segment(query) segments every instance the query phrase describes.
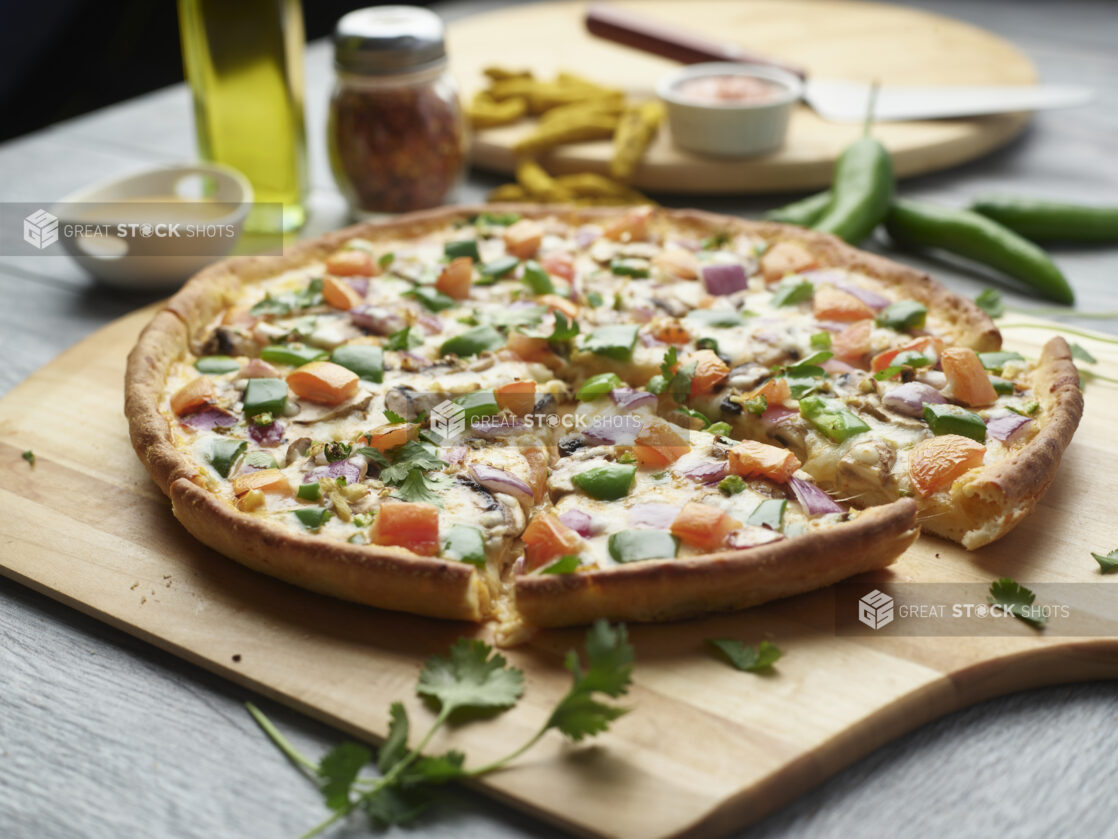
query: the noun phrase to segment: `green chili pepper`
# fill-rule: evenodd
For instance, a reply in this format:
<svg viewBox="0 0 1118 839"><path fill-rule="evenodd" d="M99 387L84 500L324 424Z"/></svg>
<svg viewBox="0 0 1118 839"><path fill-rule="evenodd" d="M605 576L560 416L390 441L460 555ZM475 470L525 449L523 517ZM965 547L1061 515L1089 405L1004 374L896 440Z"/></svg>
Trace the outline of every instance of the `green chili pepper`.
<svg viewBox="0 0 1118 839"><path fill-rule="evenodd" d="M452 259L462 257L471 257L475 263L480 261L480 256L476 239L467 239L444 243L444 254L448 259Z"/></svg>
<svg viewBox="0 0 1118 839"><path fill-rule="evenodd" d="M227 478L234 464L247 447L247 442L224 438L214 438L210 443L210 448L208 458L211 465L223 478Z"/></svg>
<svg viewBox="0 0 1118 839"><path fill-rule="evenodd" d="M855 435L869 431L870 427L855 414L842 407L840 403L826 400L818 396L805 396L798 401L801 415L811 423L815 428L834 442L842 442Z"/></svg>
<svg viewBox="0 0 1118 839"><path fill-rule="evenodd" d="M331 361L357 374L360 378L376 383L383 383L384 367L383 350L379 346L359 344L349 344L337 347L331 355Z"/></svg>
<svg viewBox="0 0 1118 839"><path fill-rule="evenodd" d="M650 275L650 269L645 260L618 258L612 260L610 264L610 270L614 275L623 276L628 276L634 278L648 278Z"/></svg>
<svg viewBox="0 0 1118 839"><path fill-rule="evenodd" d="M978 357L983 367L988 370L996 372L1001 372L1005 365L1012 361L1017 361L1024 362L1025 358L1019 353L1012 351L992 351L994 352L977 353Z"/></svg>
<svg viewBox="0 0 1118 839"><path fill-rule="evenodd" d="M308 363L326 358L328 354L325 350L315 347L310 347L297 343L266 346L260 352L260 358L265 361L298 367Z"/></svg>
<svg viewBox="0 0 1118 839"><path fill-rule="evenodd" d="M483 535L479 528L462 524L454 524L442 540L442 554L447 557L478 566L485 566L486 556Z"/></svg>
<svg viewBox="0 0 1118 839"><path fill-rule="evenodd" d="M925 419L933 433L937 436L948 434L954 434L970 438L984 444L986 437L986 424L979 415L958 406L947 404L925 404L923 413Z"/></svg>
<svg viewBox="0 0 1118 839"><path fill-rule="evenodd" d="M856 140L845 149L836 163L831 192L831 199L826 208L812 226L816 230L833 234L852 244L857 244L864 240L885 217L888 212L894 189L893 167L889 153L879 141L867 135Z"/></svg>
<svg viewBox="0 0 1118 839"><path fill-rule="evenodd" d="M992 196L975 199L970 209L999 223L1032 241L1118 242L1118 206L1100 207L1017 197Z"/></svg>
<svg viewBox="0 0 1118 839"><path fill-rule="evenodd" d="M321 495L321 490L317 481L300 485L297 490L296 495L299 499L317 501Z"/></svg>
<svg viewBox="0 0 1118 839"><path fill-rule="evenodd" d="M1074 304L1074 293L1063 274L1044 251L1008 228L985 216L965 210L957 210L924 203L898 199L893 204L886 219L886 229L898 245L907 248L938 248L992 267L1019 280L1046 298L1068 305Z"/></svg>
<svg viewBox="0 0 1118 839"><path fill-rule="evenodd" d="M793 305L811 300L814 294L814 284L808 280L792 275L781 280L774 292L771 299L772 305L779 307Z"/></svg>
<svg viewBox="0 0 1118 839"><path fill-rule="evenodd" d="M786 499L770 499L760 502L748 519L747 524L755 526L766 527L779 532L783 526L783 518L787 504Z"/></svg>
<svg viewBox="0 0 1118 839"><path fill-rule="evenodd" d="M633 465L615 464L607 464L573 475L572 483L588 495L596 499L610 501L625 497L629 492L634 481L637 467Z"/></svg>
<svg viewBox="0 0 1118 839"><path fill-rule="evenodd" d="M902 300L889 305L876 316L877 325L893 329L900 332L921 328L926 324L927 308L923 304L910 300Z"/></svg>
<svg viewBox="0 0 1118 839"><path fill-rule="evenodd" d="M492 390L479 390L457 397L453 401L463 409L465 423L470 424L475 418L494 415L500 412L500 407Z"/></svg>
<svg viewBox="0 0 1118 839"><path fill-rule="evenodd" d="M302 524L309 530L317 530L327 522L331 516L331 512L321 507L307 507L294 510L293 513Z"/></svg>
<svg viewBox="0 0 1118 839"><path fill-rule="evenodd" d="M638 326L629 324L620 324L600 327L592 332L585 340L582 349L589 352L621 361L631 360L633 349L637 340Z"/></svg>
<svg viewBox="0 0 1118 839"><path fill-rule="evenodd" d="M447 340L440 346L440 357L453 354L463 358L498 349L506 345L507 339L492 326L486 325L471 329Z"/></svg>
<svg viewBox="0 0 1118 839"><path fill-rule="evenodd" d="M576 396L580 401L591 401L608 394L613 390L623 386L622 380L613 372L595 375L585 381L583 386L577 391Z"/></svg>
<svg viewBox="0 0 1118 839"><path fill-rule="evenodd" d="M229 356L221 355L216 355L212 356L205 356L197 359L194 365L199 372L212 375L219 375L239 370L241 366L239 362Z"/></svg>
<svg viewBox="0 0 1118 839"><path fill-rule="evenodd" d="M611 534L608 543L608 549L611 556L617 563L624 563L654 559L674 558L678 550L679 540L669 532L657 530L626 530Z"/></svg>
<svg viewBox="0 0 1118 839"><path fill-rule="evenodd" d="M535 260L530 260L525 263L522 281L530 288L533 293L538 295L555 293L555 289L549 274Z"/></svg>
<svg viewBox="0 0 1118 839"><path fill-rule="evenodd" d="M764 213L763 218L773 221L805 227L812 227L822 216L827 209L832 199L832 194L830 190L826 190Z"/></svg>
<svg viewBox="0 0 1118 839"><path fill-rule="evenodd" d="M282 415L285 411L288 392L287 384L282 379L266 378L253 378L247 380L243 398L244 412L246 416L250 418L263 413L269 413L275 416Z"/></svg>

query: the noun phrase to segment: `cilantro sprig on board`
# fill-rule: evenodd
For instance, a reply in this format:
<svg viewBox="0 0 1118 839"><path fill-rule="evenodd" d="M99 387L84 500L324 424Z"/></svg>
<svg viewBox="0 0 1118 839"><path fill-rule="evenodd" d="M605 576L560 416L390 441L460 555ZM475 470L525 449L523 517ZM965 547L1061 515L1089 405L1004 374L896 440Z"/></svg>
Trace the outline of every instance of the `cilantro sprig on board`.
<svg viewBox="0 0 1118 839"><path fill-rule="evenodd" d="M585 661L574 649L568 652L563 665L572 674L572 684L543 725L529 740L508 755L479 767L467 768L465 754L455 750L433 755L423 753L436 732L454 718L463 722L499 713L517 704L524 691L524 674L483 641L460 638L444 656L431 656L421 669L415 692L438 710L431 728L410 748L411 726L405 706L395 701L389 708L389 732L375 759L378 775L361 775L363 769L374 760L372 750L356 743L344 743L328 751L317 763L300 753L256 706L247 702L246 708L274 744L316 784L331 815L303 835L302 839L313 837L357 811L363 812L374 829L410 823L429 805L433 787L458 779L481 776L498 770L522 755L553 729L574 742L603 732L629 710L598 698L618 698L628 693L635 656L624 625L611 626L601 619L590 628L585 645Z"/></svg>

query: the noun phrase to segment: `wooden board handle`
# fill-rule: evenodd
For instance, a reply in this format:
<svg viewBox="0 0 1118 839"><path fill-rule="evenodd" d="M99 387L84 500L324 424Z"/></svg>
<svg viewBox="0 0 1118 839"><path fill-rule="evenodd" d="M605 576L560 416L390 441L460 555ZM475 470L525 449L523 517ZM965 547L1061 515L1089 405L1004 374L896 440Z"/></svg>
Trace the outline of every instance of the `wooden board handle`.
<svg viewBox="0 0 1118 839"><path fill-rule="evenodd" d="M598 37L685 64L715 61L757 64L785 70L803 79L806 75L804 69L749 52L734 44L717 42L684 31L680 31L646 20L628 12L601 5L588 7L585 20L587 31Z"/></svg>

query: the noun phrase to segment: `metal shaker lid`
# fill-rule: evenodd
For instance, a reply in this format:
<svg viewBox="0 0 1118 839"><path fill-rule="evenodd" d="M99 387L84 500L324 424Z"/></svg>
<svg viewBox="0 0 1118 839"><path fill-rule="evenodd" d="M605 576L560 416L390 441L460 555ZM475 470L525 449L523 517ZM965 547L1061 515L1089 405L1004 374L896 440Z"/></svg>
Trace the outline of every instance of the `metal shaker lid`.
<svg viewBox="0 0 1118 839"><path fill-rule="evenodd" d="M400 74L433 68L446 60L444 28L439 17L427 9L413 6L376 6L350 12L339 20L334 33L335 63L338 70L351 73L374 75Z"/></svg>

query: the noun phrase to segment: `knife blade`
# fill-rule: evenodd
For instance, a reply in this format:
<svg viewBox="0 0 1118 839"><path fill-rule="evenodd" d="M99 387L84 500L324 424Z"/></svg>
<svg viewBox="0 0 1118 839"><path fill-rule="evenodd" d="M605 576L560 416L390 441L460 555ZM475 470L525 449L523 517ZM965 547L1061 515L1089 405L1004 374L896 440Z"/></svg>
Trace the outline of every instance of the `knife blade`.
<svg viewBox="0 0 1118 839"><path fill-rule="evenodd" d="M667 27L622 10L602 5L588 7L585 20L587 30L595 36L686 64L713 61L747 63L775 67L790 72L804 80L804 101L826 120L841 123L857 123L865 120L871 85L865 83L835 79L813 79L801 68L747 51L735 44L720 43L689 32ZM874 110L874 121L882 122L950 118L1078 106L1088 103L1095 94L1083 86L1035 85L972 86L968 85L917 86L881 84Z"/></svg>

